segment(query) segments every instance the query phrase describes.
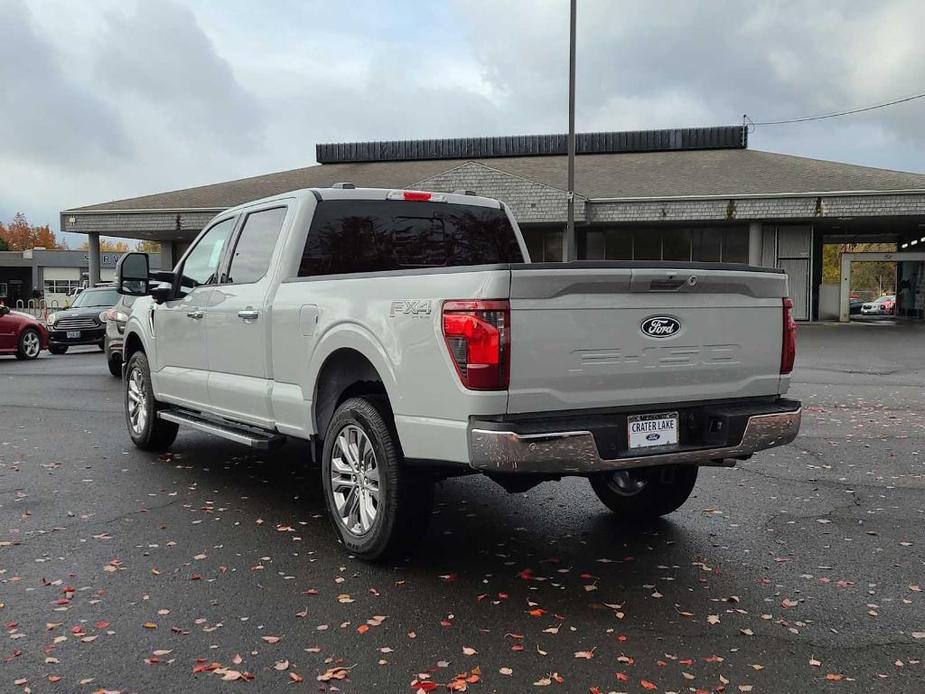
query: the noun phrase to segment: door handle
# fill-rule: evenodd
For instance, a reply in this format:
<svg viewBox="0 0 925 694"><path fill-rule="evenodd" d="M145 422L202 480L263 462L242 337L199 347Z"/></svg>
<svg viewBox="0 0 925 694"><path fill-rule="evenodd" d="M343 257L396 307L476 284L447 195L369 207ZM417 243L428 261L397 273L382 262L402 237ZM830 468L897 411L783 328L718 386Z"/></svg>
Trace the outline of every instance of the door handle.
<svg viewBox="0 0 925 694"><path fill-rule="evenodd" d="M259 316L259 312L255 310L240 310L237 315L244 320L256 320Z"/></svg>
<svg viewBox="0 0 925 694"><path fill-rule="evenodd" d="M187 312L187 317L195 320L199 320L203 318L203 311L196 309Z"/></svg>

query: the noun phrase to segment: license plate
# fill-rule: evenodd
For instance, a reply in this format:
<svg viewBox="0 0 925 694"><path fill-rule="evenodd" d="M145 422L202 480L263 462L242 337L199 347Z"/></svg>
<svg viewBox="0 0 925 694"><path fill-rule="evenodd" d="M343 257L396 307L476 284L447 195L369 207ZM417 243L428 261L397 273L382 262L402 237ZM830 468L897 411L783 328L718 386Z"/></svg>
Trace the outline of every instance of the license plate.
<svg viewBox="0 0 925 694"><path fill-rule="evenodd" d="M67 331L65 336L69 339L79 339L81 336L81 332L79 331Z"/></svg>
<svg viewBox="0 0 925 694"><path fill-rule="evenodd" d="M678 425L679 417L677 412L628 416L628 440L630 449L635 449L678 444Z"/></svg>

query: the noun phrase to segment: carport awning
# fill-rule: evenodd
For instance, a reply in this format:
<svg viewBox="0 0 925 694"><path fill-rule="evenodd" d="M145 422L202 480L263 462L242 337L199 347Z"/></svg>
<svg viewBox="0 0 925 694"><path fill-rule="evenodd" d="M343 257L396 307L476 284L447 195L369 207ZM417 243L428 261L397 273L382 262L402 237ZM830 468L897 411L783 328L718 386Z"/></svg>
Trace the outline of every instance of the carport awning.
<svg viewBox="0 0 925 694"><path fill-rule="evenodd" d="M63 231L75 233L98 233L102 235L143 240L162 241L175 241L188 240L202 229L212 217L226 208L194 209L123 210L65 211L61 213L61 227Z"/></svg>

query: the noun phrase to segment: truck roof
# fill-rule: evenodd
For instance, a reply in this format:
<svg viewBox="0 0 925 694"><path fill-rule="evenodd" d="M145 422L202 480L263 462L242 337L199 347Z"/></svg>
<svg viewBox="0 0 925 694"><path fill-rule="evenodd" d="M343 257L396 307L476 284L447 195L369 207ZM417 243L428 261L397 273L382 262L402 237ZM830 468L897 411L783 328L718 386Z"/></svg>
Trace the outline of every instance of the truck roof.
<svg viewBox="0 0 925 694"><path fill-rule="evenodd" d="M243 210L256 205L262 205L269 202L289 200L301 200L312 196L317 200L380 200L395 199L416 200L424 202L441 202L489 207L497 209L504 205L496 199L476 195L469 191L462 191L450 193L401 189L367 188L346 187L353 184L336 184L336 187L326 188L307 188L295 190L247 202L228 209L223 214ZM432 197L424 199L423 195L429 195ZM413 197L406 196L406 192Z"/></svg>

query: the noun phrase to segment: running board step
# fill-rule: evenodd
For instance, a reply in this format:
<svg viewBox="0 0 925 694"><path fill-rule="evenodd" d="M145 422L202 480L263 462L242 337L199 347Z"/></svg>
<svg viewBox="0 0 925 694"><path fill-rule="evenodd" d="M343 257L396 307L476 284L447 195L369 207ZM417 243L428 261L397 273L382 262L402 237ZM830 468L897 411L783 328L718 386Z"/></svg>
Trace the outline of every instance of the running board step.
<svg viewBox="0 0 925 694"><path fill-rule="evenodd" d="M192 413L176 410L160 410L158 414L158 418L214 435L248 446L255 449L266 450L277 447L285 441L285 436L245 426L211 420Z"/></svg>

